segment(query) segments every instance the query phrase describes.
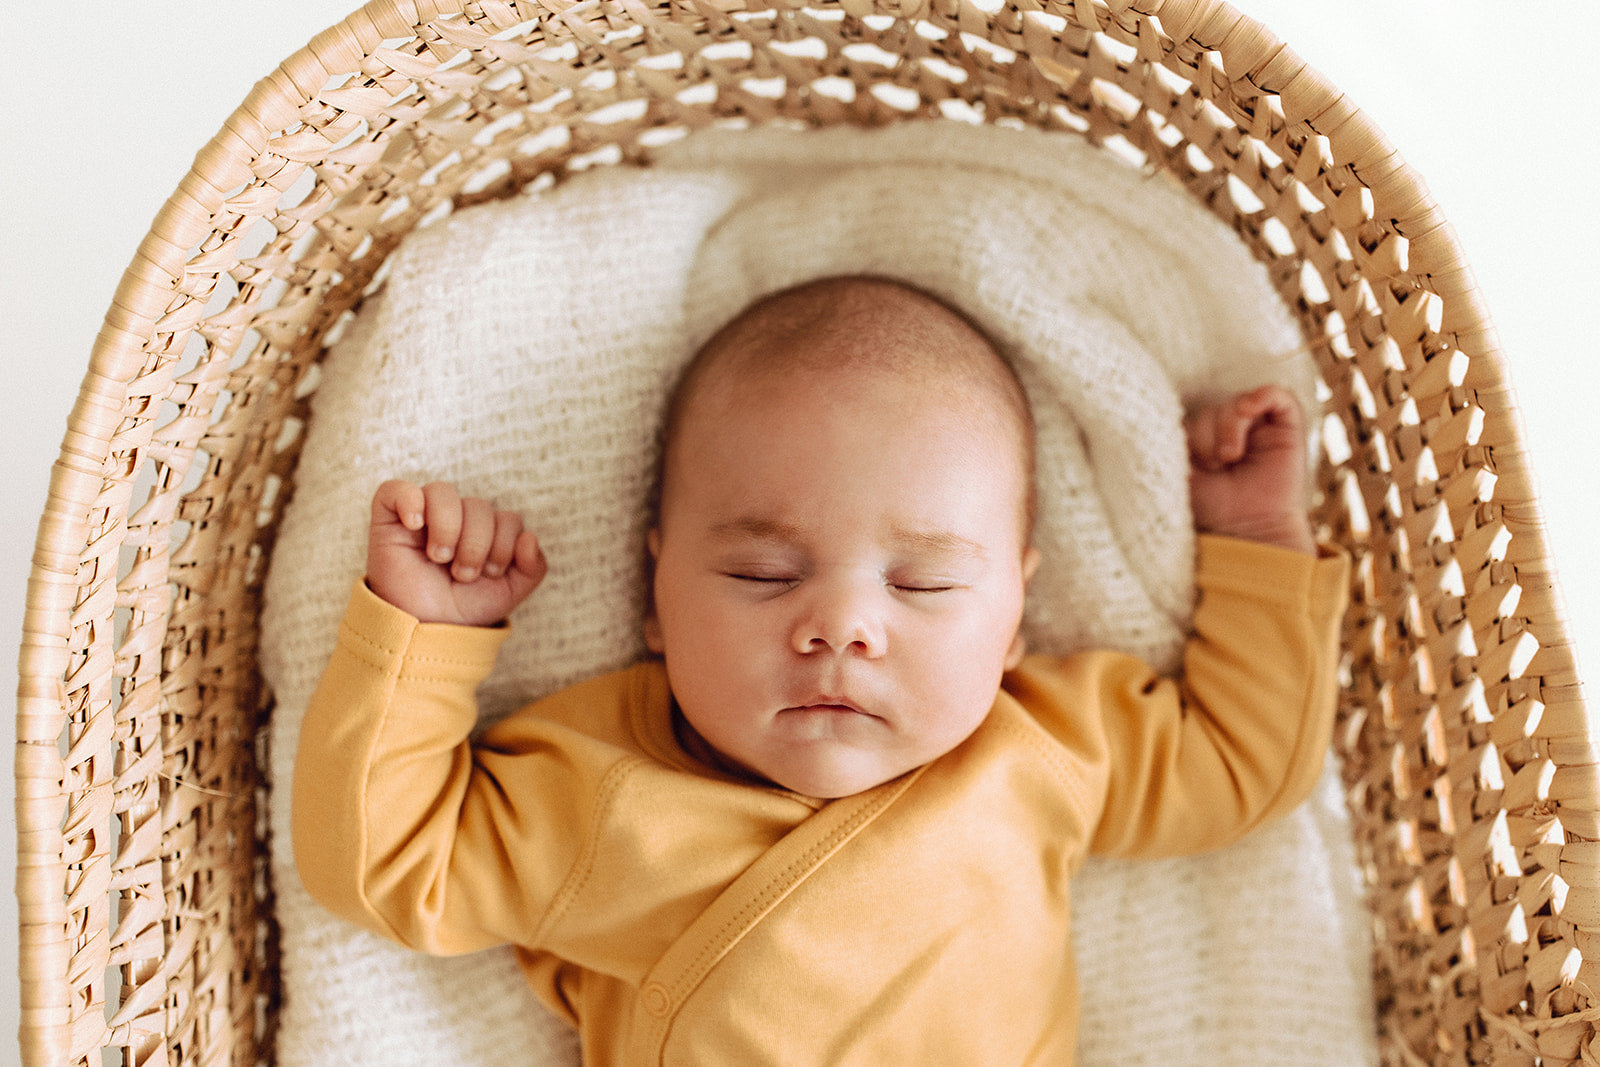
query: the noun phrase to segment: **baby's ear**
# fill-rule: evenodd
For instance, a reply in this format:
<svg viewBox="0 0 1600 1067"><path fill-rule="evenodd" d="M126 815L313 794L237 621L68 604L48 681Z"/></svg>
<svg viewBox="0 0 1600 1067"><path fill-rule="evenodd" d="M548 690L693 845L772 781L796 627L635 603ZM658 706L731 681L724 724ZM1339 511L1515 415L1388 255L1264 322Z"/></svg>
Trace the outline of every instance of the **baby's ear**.
<svg viewBox="0 0 1600 1067"><path fill-rule="evenodd" d="M1024 551L1022 559L1022 573L1024 586L1029 585L1039 566L1042 558L1036 547L1029 545Z"/></svg>
<svg viewBox="0 0 1600 1067"><path fill-rule="evenodd" d="M1017 668L1026 654L1026 641L1019 627L1007 652L1003 665L1004 669L1008 671ZM1037 549L1031 545L1023 552L1022 565L1022 576L1025 589L1030 583L1040 564L1041 556Z"/></svg>
<svg viewBox="0 0 1600 1067"><path fill-rule="evenodd" d="M651 579L652 588L647 590L647 606L642 628L644 641L648 650L657 655L664 655L664 641L654 601L653 582L654 565L659 558L660 548L660 534L658 528L652 527L647 534L647 544L650 565L648 569Z"/></svg>
<svg viewBox="0 0 1600 1067"><path fill-rule="evenodd" d="M1003 665L1004 671L1010 671L1017 668L1025 657L1027 651L1025 639L1019 628L1006 655Z"/></svg>

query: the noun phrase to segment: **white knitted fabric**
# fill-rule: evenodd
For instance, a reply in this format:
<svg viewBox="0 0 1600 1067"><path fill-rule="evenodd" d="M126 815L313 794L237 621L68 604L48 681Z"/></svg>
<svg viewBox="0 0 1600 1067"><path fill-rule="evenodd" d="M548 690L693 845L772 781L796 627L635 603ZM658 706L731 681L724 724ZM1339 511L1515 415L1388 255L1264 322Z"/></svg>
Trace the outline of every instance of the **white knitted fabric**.
<svg viewBox="0 0 1600 1067"><path fill-rule="evenodd" d="M864 130L703 132L672 146L652 169L600 168L540 194L467 210L412 235L392 258L388 281L330 353L268 581L261 658L276 699L272 740L274 867L286 994L278 1040L283 1064L569 1064L578 1061L572 1038L526 991L506 950L442 960L415 955L333 919L304 895L287 848L290 769L303 710L333 643L350 584L362 571L368 496L385 477L445 478L524 513L544 543L552 573L513 619L514 630L480 696L487 720L555 688L639 657L644 535L658 421L665 393L692 348L755 296L810 277L859 271L896 276L946 298L977 320L1017 364L1040 423L1040 566L1024 624L1032 648L1048 651L1107 645L1175 665L1192 596L1192 543L1181 419L1183 403L1276 379L1313 404L1313 370L1264 274L1235 238L1181 192L1069 137L949 123ZM1075 935L1082 986L1081 1058L1085 1064L1330 1064L1374 1062L1366 921L1337 781L1330 771L1314 799L1288 818L1210 857L1156 862L1090 861L1075 883Z"/></svg>

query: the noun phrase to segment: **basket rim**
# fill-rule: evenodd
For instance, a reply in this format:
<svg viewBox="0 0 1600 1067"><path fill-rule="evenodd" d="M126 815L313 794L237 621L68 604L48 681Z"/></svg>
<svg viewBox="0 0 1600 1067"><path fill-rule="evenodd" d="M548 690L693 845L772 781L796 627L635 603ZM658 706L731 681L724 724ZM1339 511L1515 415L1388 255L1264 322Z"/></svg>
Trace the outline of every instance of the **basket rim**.
<svg viewBox="0 0 1600 1067"><path fill-rule="evenodd" d="M1098 29L1125 16L1153 16L1174 41L1188 40L1221 56L1226 70L1244 70L1243 79L1282 101L1286 122L1300 122L1328 140L1331 155L1371 192L1374 216L1408 241L1412 276L1426 277L1445 308L1441 331L1474 356L1473 386L1517 420L1505 354L1484 300L1454 230L1418 172L1408 164L1373 119L1268 28L1223 0L1059 0L1060 6L1080 24ZM361 60L385 39L408 35L426 21L464 14L474 0L370 0L339 23L323 31L258 82L213 138L197 152L192 166L160 209L120 280L91 350L89 370L71 416L72 429L61 458L108 441L122 398L90 389L94 382L119 383L143 361L140 346L166 309L165 297L228 192L250 178L250 167L274 133L298 122L298 109L336 75L358 69ZM1524 447L1506 455L1498 473L1528 490L1518 494L1518 509L1530 515L1521 535L1539 540L1539 559L1550 558L1524 459ZM50 501L77 502L71 479L51 480ZM558 8L572 10L597 5L601 0L580 0ZM1527 435L1518 425L1514 436L1520 447Z"/></svg>

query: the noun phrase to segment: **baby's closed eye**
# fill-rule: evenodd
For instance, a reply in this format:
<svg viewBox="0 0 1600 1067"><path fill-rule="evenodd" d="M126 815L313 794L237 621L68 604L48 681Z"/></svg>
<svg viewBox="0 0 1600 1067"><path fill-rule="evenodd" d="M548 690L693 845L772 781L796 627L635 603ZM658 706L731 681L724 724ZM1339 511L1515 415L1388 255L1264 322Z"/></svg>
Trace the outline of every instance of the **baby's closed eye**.
<svg viewBox="0 0 1600 1067"><path fill-rule="evenodd" d="M747 590L762 596L777 595L791 590L800 583L802 576L791 569L773 569L757 567L742 566L722 569L721 574L737 588Z"/></svg>
<svg viewBox="0 0 1600 1067"><path fill-rule="evenodd" d="M943 579L903 579L892 581L888 583L896 590L907 593L929 594L954 591L958 587L958 583Z"/></svg>
<svg viewBox="0 0 1600 1067"><path fill-rule="evenodd" d="M791 585L799 582L799 577L794 575L748 571L725 571L724 576L738 581L765 584L780 584Z"/></svg>

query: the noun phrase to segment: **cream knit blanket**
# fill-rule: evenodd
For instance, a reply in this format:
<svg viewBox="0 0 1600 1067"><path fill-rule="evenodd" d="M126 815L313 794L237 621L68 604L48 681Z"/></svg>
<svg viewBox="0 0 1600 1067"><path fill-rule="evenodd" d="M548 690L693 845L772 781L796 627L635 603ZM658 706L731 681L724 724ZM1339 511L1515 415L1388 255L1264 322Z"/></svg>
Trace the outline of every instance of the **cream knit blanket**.
<svg viewBox="0 0 1600 1067"><path fill-rule="evenodd" d="M1314 405L1313 373L1285 311L1239 241L1179 191L1069 137L949 123L864 131L700 133L670 147L650 170L602 167L542 193L464 211L411 236L393 257L385 291L359 314L329 357L268 582L261 657L277 701L272 730L274 868L286 984L278 1051L284 1064L575 1064L573 1039L527 993L506 950L435 960L393 946L334 919L305 897L288 854L288 780L302 712L332 645L350 582L362 571L367 497L384 477L444 478L524 512L545 543L552 574L514 618L514 632L480 694L486 718L640 655L643 543L657 423L664 394L691 348L755 296L815 276L862 271L901 277L966 310L1016 362L1040 423L1040 567L1025 623L1031 647L1048 652L1107 645L1175 665L1192 596L1192 550L1181 414L1185 402L1276 379ZM1366 924L1340 794L1333 774L1301 810L1220 854L1167 862L1090 862L1075 883L1075 935L1083 995L1080 1052L1084 1064L1328 1064L1374 1062Z"/></svg>

